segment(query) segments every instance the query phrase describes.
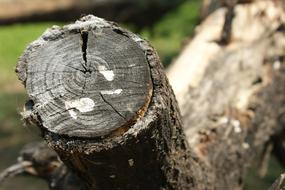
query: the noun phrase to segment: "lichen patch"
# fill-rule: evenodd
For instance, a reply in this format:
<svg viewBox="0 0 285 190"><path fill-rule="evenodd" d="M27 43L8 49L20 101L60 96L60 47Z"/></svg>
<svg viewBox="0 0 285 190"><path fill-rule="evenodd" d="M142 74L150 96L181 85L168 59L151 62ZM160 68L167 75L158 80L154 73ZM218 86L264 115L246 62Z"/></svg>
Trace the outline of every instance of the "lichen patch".
<svg viewBox="0 0 285 190"><path fill-rule="evenodd" d="M112 70L108 70L104 65L100 65L98 68L99 72L104 76L107 81L113 81L114 79L114 72Z"/></svg>
<svg viewBox="0 0 285 190"><path fill-rule="evenodd" d="M119 93L120 95L123 90L121 89L117 89L115 90L105 90L100 92L103 94L110 95L117 94L118 95Z"/></svg>
<svg viewBox="0 0 285 190"><path fill-rule="evenodd" d="M75 119L77 119L77 114L74 109L75 109L82 113L93 111L95 104L93 100L89 98L80 98L80 99L68 101L65 102L65 107L69 112L70 116Z"/></svg>

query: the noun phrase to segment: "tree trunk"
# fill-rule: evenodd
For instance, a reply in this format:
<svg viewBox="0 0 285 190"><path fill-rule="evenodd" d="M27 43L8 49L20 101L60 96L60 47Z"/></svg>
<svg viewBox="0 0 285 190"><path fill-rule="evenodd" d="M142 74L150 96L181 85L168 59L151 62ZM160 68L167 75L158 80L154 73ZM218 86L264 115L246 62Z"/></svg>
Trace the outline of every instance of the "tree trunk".
<svg viewBox="0 0 285 190"><path fill-rule="evenodd" d="M222 8L212 14L198 27L194 39L186 45L182 53L170 67L167 74L178 100L185 132L189 143L194 152L212 168L214 180L213 189L235 189L241 186L246 168L254 162L256 157L264 152L264 145L268 143L272 134L279 133L284 126L285 82L284 51L285 45L284 26L285 22L284 12L281 5L272 1L259 1L249 4L240 4L235 6L235 16L232 23L231 39L226 46L219 43L223 32L227 8Z"/></svg>
<svg viewBox="0 0 285 190"><path fill-rule="evenodd" d="M18 76L24 83L32 103L24 115L32 120L42 129L43 135L49 146L57 152L63 162L82 179L86 189L188 189L202 182L202 176L192 178L191 173L195 172L202 173L202 163L197 162L194 154L187 151L187 143L182 129L180 116L176 101L167 81L157 54L149 44L135 35L101 19L91 16L86 16L76 23L62 28L54 28L49 30L38 40L29 46L21 58L17 67Z"/></svg>
<svg viewBox="0 0 285 190"><path fill-rule="evenodd" d="M33 103L27 107L23 115L41 128L44 137L50 147L56 151L65 165L79 176L85 189L242 189L244 173L255 157L263 152L264 145L269 141L272 134L276 133L284 120L285 87L285 73L284 58L285 40L284 29L285 17L281 6L271 1L258 1L247 5L238 5L234 7L235 15L232 22L231 34L227 44L219 43L224 31L225 8L218 10L201 24L194 39L189 43L176 61L168 70L168 76L176 94L182 115L181 119L177 104L155 51L148 43L133 34L99 18L88 16L73 24L60 28L50 29L38 40L30 45L20 59L17 69L17 74L26 87L29 96Z"/></svg>
<svg viewBox="0 0 285 190"><path fill-rule="evenodd" d="M257 0L203 0L202 3L201 7L201 11L200 15L202 20L204 19L218 9L222 7L226 7L234 3L241 4L245 4L250 3Z"/></svg>

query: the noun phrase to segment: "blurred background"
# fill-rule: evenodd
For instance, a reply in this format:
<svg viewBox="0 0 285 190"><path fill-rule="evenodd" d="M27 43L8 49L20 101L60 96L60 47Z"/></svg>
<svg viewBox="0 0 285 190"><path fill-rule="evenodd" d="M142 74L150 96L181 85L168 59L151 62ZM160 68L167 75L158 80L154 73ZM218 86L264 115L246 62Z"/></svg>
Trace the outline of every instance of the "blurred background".
<svg viewBox="0 0 285 190"><path fill-rule="evenodd" d="M27 98L23 87L17 79L14 70L17 60L27 45L41 35L45 29L54 25L62 25L72 22L82 16L88 14L93 14L116 22L134 32L139 34L144 38L151 42L158 52L163 64L167 67L178 54L181 50L184 44L192 38L194 28L206 14L201 8L202 0L44 0L0 0L0 170L4 169L10 165L16 162L19 151L26 143L41 140L36 130L29 126L25 126L19 114ZM262 179L258 177L256 167L251 168L247 175L245 189L267 189L273 182L279 174L283 172L285 168L278 163L272 155L270 162L268 174ZM18 177L7 181L0 187L0 190L16 189L27 190L48 189L46 184L43 181L29 177Z"/></svg>

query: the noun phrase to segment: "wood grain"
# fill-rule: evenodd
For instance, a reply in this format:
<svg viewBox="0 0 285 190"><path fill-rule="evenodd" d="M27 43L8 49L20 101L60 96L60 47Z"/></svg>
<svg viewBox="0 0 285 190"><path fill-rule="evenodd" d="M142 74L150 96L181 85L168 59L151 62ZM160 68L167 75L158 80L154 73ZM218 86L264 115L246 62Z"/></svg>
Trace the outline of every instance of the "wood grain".
<svg viewBox="0 0 285 190"><path fill-rule="evenodd" d="M30 45L20 59L16 70L19 77L25 84L31 99L35 101L34 105L30 102L26 106L26 117L31 118L41 130L43 137L51 148L56 151L64 165L75 174L66 175L66 180L75 175L79 177L81 181L74 188L82 187L87 190L100 189L126 190L189 189L195 185L203 183L206 188L210 181L199 174L207 170L206 166L201 162L197 160L188 147L181 123L180 115L174 95L164 72L163 67L156 52L149 43L138 36L112 23L90 15L82 18L74 24L68 25L61 30L57 28L50 29L38 40ZM93 106L80 107L80 98L85 98L84 101L92 105L90 99L95 103L94 107L100 103L96 111L92 111L81 114L76 110L87 111ZM99 134L103 131L110 134L100 138L90 138ZM66 104L71 108L77 106L74 114L65 108ZM94 123L103 120L99 125L89 127L89 123ZM77 120L84 118L84 124L76 125ZM199 173L194 180L190 175L195 172ZM35 75L40 71L50 78L48 79L41 74ZM35 70L34 75L29 74L30 70ZM70 185L62 189L70 190ZM55 110L64 111L63 113L54 112ZM40 105L47 105L43 110ZM51 103L47 100L52 96ZM82 131L76 130L82 126ZM129 109L134 110L132 115ZM50 89L46 88L49 83ZM50 124L47 129L46 123ZM52 74L48 69L53 70ZM81 45L77 42L81 40ZM133 124L129 118L133 119ZM46 100L47 104L42 103Z"/></svg>
<svg viewBox="0 0 285 190"><path fill-rule="evenodd" d="M87 26L81 26L75 30L66 28L55 28L51 30L50 34L44 36L41 40L40 45L36 45L39 41L32 44L33 50L22 56L26 58L26 79L25 83L28 95L34 103L33 112L40 118L42 126L48 130L57 134L78 137L96 137L106 135L123 126L129 125L138 118L142 108L148 105L148 97L152 88L152 83L148 63L143 52L133 40L114 29L101 27L91 28L84 28Z"/></svg>

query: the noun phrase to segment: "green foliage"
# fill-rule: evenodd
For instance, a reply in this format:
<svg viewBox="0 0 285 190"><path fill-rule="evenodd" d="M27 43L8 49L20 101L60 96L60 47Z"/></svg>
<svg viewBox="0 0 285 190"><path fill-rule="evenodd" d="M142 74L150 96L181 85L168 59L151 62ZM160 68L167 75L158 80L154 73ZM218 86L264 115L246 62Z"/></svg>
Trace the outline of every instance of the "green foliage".
<svg viewBox="0 0 285 190"><path fill-rule="evenodd" d="M14 69L18 58L21 54L27 45L29 43L39 37L42 32L48 27L52 25L51 23L41 23L39 24L21 24L9 26L4 26L0 27L0 88L5 84L12 82L16 80L16 76L14 73Z"/></svg>
<svg viewBox="0 0 285 190"><path fill-rule="evenodd" d="M244 190L250 190L254 189L263 190L267 190L280 175L280 174L284 173L284 166L283 166L278 162L274 156L272 156L268 164L268 171L265 177L264 178L260 178L258 175L258 168L250 168L246 177Z"/></svg>
<svg viewBox="0 0 285 190"><path fill-rule="evenodd" d="M141 35L152 43L152 44L157 50L163 63L167 66L175 56L177 56L182 47L184 41L192 35L194 28L198 22L199 18L199 12L201 1L197 0L192 0L190 1L186 1L182 4L175 10L169 13L165 16L151 29L144 29L141 33Z"/></svg>
<svg viewBox="0 0 285 190"><path fill-rule="evenodd" d="M5 26L0 26L0 148L0 153L1 157L0 161L0 171L12 164L15 164L19 151L25 143L40 139L40 138L35 130L27 126L23 126L23 122L21 119L20 112L27 98L21 90L17 88L18 81L14 70L18 57L21 55L27 44L39 37L44 30L52 25L51 23L43 23L39 24L28 24ZM1 185L0 190L15 189L31 190L34 189L47 189L42 181L22 177L10 180L2 186ZM5 92L4 87L7 87L8 85L11 92Z"/></svg>
<svg viewBox="0 0 285 190"><path fill-rule="evenodd" d="M1 157L0 161L0 171L15 163L20 150L24 144L40 139L39 133L38 135L35 130L27 126L23 126L23 122L20 116L20 110L22 110L22 106L27 98L23 93L5 93L1 92L0 95L0 153ZM4 184L0 188L0 190L17 189L29 190L36 189L47 189L43 183L38 180L31 179L27 181L27 178L23 178L19 179L13 179Z"/></svg>

